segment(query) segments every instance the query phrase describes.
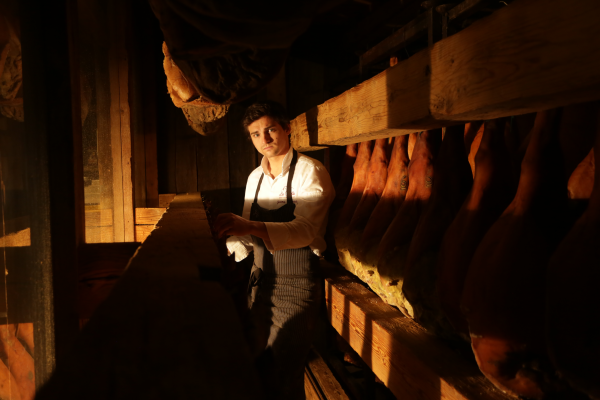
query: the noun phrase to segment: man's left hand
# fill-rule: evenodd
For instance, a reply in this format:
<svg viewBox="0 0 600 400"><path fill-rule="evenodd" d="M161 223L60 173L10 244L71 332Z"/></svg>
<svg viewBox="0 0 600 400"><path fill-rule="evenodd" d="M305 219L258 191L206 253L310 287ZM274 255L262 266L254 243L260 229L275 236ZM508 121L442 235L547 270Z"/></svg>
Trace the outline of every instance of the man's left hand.
<svg viewBox="0 0 600 400"><path fill-rule="evenodd" d="M237 215L230 213L226 213L218 215L215 221L214 226L219 238L221 238L226 235L239 236L243 236L251 234L254 229L252 221L247 220Z"/></svg>

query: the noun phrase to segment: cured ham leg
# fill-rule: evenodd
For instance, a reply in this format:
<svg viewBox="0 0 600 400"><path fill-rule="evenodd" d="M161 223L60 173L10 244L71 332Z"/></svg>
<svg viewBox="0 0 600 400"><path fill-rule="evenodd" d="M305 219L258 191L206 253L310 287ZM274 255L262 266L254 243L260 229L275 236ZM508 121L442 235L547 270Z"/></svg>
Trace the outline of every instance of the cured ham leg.
<svg viewBox="0 0 600 400"><path fill-rule="evenodd" d="M358 242L368 222L384 191L388 175L388 166L390 157L390 153L393 145L389 139L377 139L369 163L368 179L360 201L355 211L347 231L345 241L345 247L350 253L352 248Z"/></svg>
<svg viewBox="0 0 600 400"><path fill-rule="evenodd" d="M594 188L595 170L595 159L594 150L593 148L581 163L574 170L569 179L567 187L569 200L586 200L591 197L593 186Z"/></svg>
<svg viewBox="0 0 600 400"><path fill-rule="evenodd" d="M553 371L549 364L544 343L545 277L548 260L564 233L564 212L566 208L565 180L558 139L560 110L551 110L538 113L522 165L518 188L514 199L485 235L473 256L465 284L462 301L462 309L468 321L472 348L481 371L500 389L512 395L533 399L545 399L560 388L552 383Z"/></svg>
<svg viewBox="0 0 600 400"><path fill-rule="evenodd" d="M471 188L473 181L472 172L465 149L464 138L465 126L447 127L441 147L440 153L435 163L435 184L432 189L431 197L419 221L413 236L406 260L404 279L402 290L405 300L404 304L399 306L403 312L413 318L420 324L428 329L437 331L437 321L439 314L435 299L436 265L439 249L445 232L454 219Z"/></svg>
<svg viewBox="0 0 600 400"><path fill-rule="evenodd" d="M361 198L367 182L368 174L368 168L373 148L373 141L368 141L360 143L355 163L353 167L354 173L352 186L342 209L339 215L334 234L340 262L344 267L352 271L352 267L350 261L348 252L346 251L345 240L348 227Z"/></svg>
<svg viewBox="0 0 600 400"><path fill-rule="evenodd" d="M336 191L336 197L334 201L340 205L344 203L350 192L352 185L354 173L353 167L357 157L359 144L355 143L346 146L346 152L342 161L341 171L339 183L337 184Z"/></svg>
<svg viewBox="0 0 600 400"><path fill-rule="evenodd" d="M441 246L437 264L437 296L444 314L456 332L470 341L467 322L460 309L460 304L464 283L471 260L481 240L487 231L503 212L514 197L516 189L516 183L513 176L511 163L504 139L504 133L507 119L502 118L486 122L480 144L474 160L475 174L472 188L456 217L445 233Z"/></svg>
<svg viewBox="0 0 600 400"><path fill-rule="evenodd" d="M408 166L409 162L408 153L409 134L395 138L388 171L388 175L385 187L380 199L372 213L361 235L356 235L358 240L352 240L349 248L355 273L376 291L379 284L379 279L373 280L377 249L382 238L405 198L408 188ZM412 134L416 137L417 133Z"/></svg>
<svg viewBox="0 0 600 400"><path fill-rule="evenodd" d="M483 136L484 128L484 124L480 121L465 124L465 131L464 136L465 148L468 155L468 160L472 170L472 175L475 176L475 158L481 142Z"/></svg>
<svg viewBox="0 0 600 400"><path fill-rule="evenodd" d="M8 367L17 384L22 400L33 400L35 396L35 379L34 362L31 356L20 342L15 335L16 330L14 325L2 325L0 328L0 348L8 360Z"/></svg>
<svg viewBox="0 0 600 400"><path fill-rule="evenodd" d="M22 399L15 379L9 370L4 363L0 359L0 399L5 400L20 400Z"/></svg>
<svg viewBox="0 0 600 400"><path fill-rule="evenodd" d="M406 258L412 237L417 225L420 215L429 199L434 177L434 162L441 139L441 129L419 133L408 169L409 177L409 186L405 199L382 239L377 251L376 262L381 291L379 295L388 303L394 305L400 305L404 303L402 288Z"/></svg>
<svg viewBox="0 0 600 400"><path fill-rule="evenodd" d="M598 299L598 282L600 282L600 174L595 173L593 189L587 208L561 243L552 257L548 267L547 284L547 331L548 347L551 359L558 370L572 385L585 392L594 399L600 399L600 324L600 303ZM594 152L596 158L600 157L600 128L598 132Z"/></svg>

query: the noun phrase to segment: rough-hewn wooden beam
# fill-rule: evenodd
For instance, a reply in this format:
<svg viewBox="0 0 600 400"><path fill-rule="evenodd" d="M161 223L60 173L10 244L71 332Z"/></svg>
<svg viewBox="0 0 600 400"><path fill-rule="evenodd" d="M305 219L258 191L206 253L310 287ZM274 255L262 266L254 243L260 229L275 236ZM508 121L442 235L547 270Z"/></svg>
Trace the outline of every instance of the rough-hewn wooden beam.
<svg viewBox="0 0 600 400"><path fill-rule="evenodd" d="M454 123L522 114L600 98L600 58L596 56L600 49L600 25L595 17L600 10L600 3L594 0L516 0L511 5L472 25L457 34L443 40L335 98L328 101L294 120L294 140L306 142L306 135L311 146L340 145L377 138L400 135L415 131L446 126Z"/></svg>
<svg viewBox="0 0 600 400"><path fill-rule="evenodd" d="M470 362L446 346L396 309L384 303L377 295L365 288L358 278L339 267L323 262L322 267L325 278L325 292L328 316L332 325L362 358L398 399L410 399L433 400L445 399L450 400L506 400L510 398L499 390L480 373L474 361Z"/></svg>

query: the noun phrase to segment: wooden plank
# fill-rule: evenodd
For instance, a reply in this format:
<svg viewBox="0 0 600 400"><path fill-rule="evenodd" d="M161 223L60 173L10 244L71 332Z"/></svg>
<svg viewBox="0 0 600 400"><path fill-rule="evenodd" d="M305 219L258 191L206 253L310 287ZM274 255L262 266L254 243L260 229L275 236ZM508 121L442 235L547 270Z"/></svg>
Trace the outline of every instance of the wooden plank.
<svg viewBox="0 0 600 400"><path fill-rule="evenodd" d="M502 393L480 373L474 361L468 362L413 321L403 316L401 312L385 303L376 295L365 287L360 280L338 266L322 261L322 269L325 279L325 293L328 317L332 325L362 358L378 377L392 392L398 398L432 400L446 399L463 400L487 399L506 400L510 397Z"/></svg>
<svg viewBox="0 0 600 400"><path fill-rule="evenodd" d="M314 348L310 351L307 368L323 393L326 399L331 400L348 400L349 398L319 353Z"/></svg>
<svg viewBox="0 0 600 400"><path fill-rule="evenodd" d="M465 120L479 120L521 114L598 99L600 84L600 60L596 55L600 48L600 25L594 15L600 11L600 3L593 0L516 0L509 6L474 24L436 46L432 55L431 113L438 119Z"/></svg>
<svg viewBox="0 0 600 400"><path fill-rule="evenodd" d="M159 208L168 208L173 199L175 198L176 194L160 194L159 197Z"/></svg>
<svg viewBox="0 0 600 400"><path fill-rule="evenodd" d="M104 210L85 210L86 227L104 227L113 225L113 213L111 209Z"/></svg>
<svg viewBox="0 0 600 400"><path fill-rule="evenodd" d="M259 380L232 299L220 283L200 279L198 265L220 267L220 261L207 221L198 218L203 209L200 194L174 198L173 205L146 241L141 245L105 301L100 304L81 333L75 349L57 368L51 379L35 397L39 400L62 398L85 398L91 389L105 397L128 398L172 398L174 388L185 390L185 397L221 400L231 399L250 400L260 399Z"/></svg>
<svg viewBox="0 0 600 400"><path fill-rule="evenodd" d="M108 2L109 61L110 115L110 140L112 163L112 185L113 205L114 227L114 241L119 242L125 242L125 202L124 191L122 150L121 119L121 79L119 75L121 70L120 65L120 51L119 47L124 45L118 16L118 3L114 0Z"/></svg>
<svg viewBox="0 0 600 400"><path fill-rule="evenodd" d="M230 203L230 193L229 162L227 119L225 118L219 123L219 129L214 135L208 136L201 136L197 134L196 150L197 186L199 191L205 196L206 200L211 202L220 212L230 212L231 208Z"/></svg>
<svg viewBox="0 0 600 400"><path fill-rule="evenodd" d="M309 111L295 120L296 137L301 136L304 141L308 134L310 145L339 145L441 127L468 121L511 116L598 99L600 95L600 58L595 56L600 49L600 25L593 16L600 11L600 3L593 0L516 0L510 5L475 23L457 34L443 40L361 84ZM316 124L306 124L308 113L316 114Z"/></svg>
<svg viewBox="0 0 600 400"><path fill-rule="evenodd" d="M11 247L22 247L31 246L31 232L30 227L22 230L2 236L0 236L0 248Z"/></svg>
<svg viewBox="0 0 600 400"><path fill-rule="evenodd" d="M138 242L143 243L155 228L155 225L135 225L135 234L136 242Z"/></svg>
<svg viewBox="0 0 600 400"><path fill-rule="evenodd" d="M135 242L134 221L134 199L133 176L132 153L131 114L129 102L129 57L126 45L128 41L131 10L129 2L116 2L119 6L117 15L120 37L117 45L119 90L120 131L122 174L124 242Z"/></svg>
<svg viewBox="0 0 600 400"><path fill-rule="evenodd" d="M225 118L227 118L227 124L229 168L230 207L232 212L238 215L242 214L246 184L249 174L257 167L256 154L257 153L249 137L248 133L244 132L241 123L244 113L250 102L244 102L231 105Z"/></svg>
<svg viewBox="0 0 600 400"><path fill-rule="evenodd" d="M135 225L155 225L161 218L165 212L167 208L136 208Z"/></svg>

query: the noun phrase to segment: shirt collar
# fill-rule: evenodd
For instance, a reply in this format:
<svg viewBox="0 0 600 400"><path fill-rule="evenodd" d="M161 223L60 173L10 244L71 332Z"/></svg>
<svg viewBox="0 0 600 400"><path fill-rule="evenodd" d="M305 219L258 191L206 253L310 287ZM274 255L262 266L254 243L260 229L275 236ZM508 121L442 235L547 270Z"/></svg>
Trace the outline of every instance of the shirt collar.
<svg viewBox="0 0 600 400"><path fill-rule="evenodd" d="M282 163L282 170L280 175L284 174L288 171L291 164L292 159L294 150L290 144L290 148L289 150L285 156ZM265 175L269 177L268 166L268 160L264 155L261 161L261 166Z"/></svg>

